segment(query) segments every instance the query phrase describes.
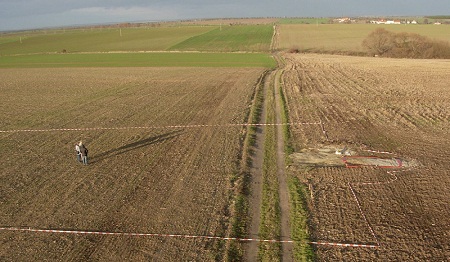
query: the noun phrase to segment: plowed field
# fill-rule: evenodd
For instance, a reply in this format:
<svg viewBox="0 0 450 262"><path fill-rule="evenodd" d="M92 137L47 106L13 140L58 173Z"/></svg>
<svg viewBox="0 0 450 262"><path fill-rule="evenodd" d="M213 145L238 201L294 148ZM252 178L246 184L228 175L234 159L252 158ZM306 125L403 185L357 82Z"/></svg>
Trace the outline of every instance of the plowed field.
<svg viewBox="0 0 450 262"><path fill-rule="evenodd" d="M376 248L356 247L316 246L319 261L446 261L450 256L450 100L450 64L448 60L403 60L316 55L285 55L286 65L283 77L285 94L289 109L290 122L304 124L294 124L291 129L295 150L303 153L302 158L315 165L295 162L295 157L290 170L304 181L312 191L308 205L311 212L310 223L313 241L318 241L345 244L369 244ZM345 163L347 153L354 159L370 159L364 164L347 165L334 161L338 155ZM391 165L382 167L374 160ZM401 159L410 164L401 167ZM324 161L334 154L332 162ZM324 159L314 160L314 156L320 156ZM328 151L332 152L327 156L323 156Z"/></svg>
<svg viewBox="0 0 450 262"><path fill-rule="evenodd" d="M0 226L5 227L113 232L162 234L159 236L66 234L44 232L4 231L0 233L0 260L5 261L98 261L207 261L221 258L224 254L224 241L195 236L227 236L231 186L229 181L236 171L240 153L240 141L242 126L223 126L229 124L243 124L255 84L264 68L235 69L217 68L86 68L59 69L2 69L0 73L0 124L1 128L0 137ZM76 161L74 146L81 139L89 150L89 166L84 166ZM166 236L168 234L178 234L192 238Z"/></svg>

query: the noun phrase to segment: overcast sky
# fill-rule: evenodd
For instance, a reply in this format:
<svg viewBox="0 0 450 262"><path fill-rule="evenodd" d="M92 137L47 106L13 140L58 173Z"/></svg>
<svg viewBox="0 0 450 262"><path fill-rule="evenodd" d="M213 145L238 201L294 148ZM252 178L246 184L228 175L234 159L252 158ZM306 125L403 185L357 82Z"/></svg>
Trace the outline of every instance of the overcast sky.
<svg viewBox="0 0 450 262"><path fill-rule="evenodd" d="M0 0L0 31L11 30L86 24L139 21L172 20L200 18L228 18L251 17L308 17L353 16L391 16L396 15L400 16L431 15L450 15L450 0Z"/></svg>

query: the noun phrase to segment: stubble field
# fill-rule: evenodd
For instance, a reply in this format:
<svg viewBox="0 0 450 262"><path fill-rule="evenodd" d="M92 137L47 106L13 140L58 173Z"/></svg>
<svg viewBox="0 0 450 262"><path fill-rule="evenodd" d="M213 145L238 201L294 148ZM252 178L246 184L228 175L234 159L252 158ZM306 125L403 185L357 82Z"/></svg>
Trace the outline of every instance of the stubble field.
<svg viewBox="0 0 450 262"><path fill-rule="evenodd" d="M416 33L434 40L446 41L450 40L450 26L424 25L385 25L363 24L320 24L316 25L314 21L310 24L282 24L278 26L278 43L277 48L286 49L291 49L295 48L307 52L322 52L338 54L338 53L357 54L365 54L366 51L362 45L363 40L372 32L379 28L383 28L389 31L397 33L401 32Z"/></svg>
<svg viewBox="0 0 450 262"><path fill-rule="evenodd" d="M229 215L231 180L236 171L236 163L239 159L242 127L254 88L263 68L137 68L58 68L54 69L2 69L0 85L1 123L0 143L1 211L0 224L4 227L163 234L158 236L60 234L39 232L3 231L1 237L0 257L2 261L32 261L55 260L67 261L94 260L112 261L125 260L136 261L143 260L168 261L221 259L224 255L225 241L201 238L168 237L164 234L177 234L189 236L226 236ZM81 140L87 145L90 153L88 167L76 162L74 145Z"/></svg>
<svg viewBox="0 0 450 262"><path fill-rule="evenodd" d="M291 123L318 123L314 124L293 124L291 132L296 152L303 154L301 159L314 158L315 161L300 162L294 157L290 170L306 184L312 192L309 197L310 221L312 240L332 243L369 245L375 247L345 247L317 246L318 260L323 261L445 261L450 255L449 184L450 132L449 78L450 64L448 60L403 60L317 55L285 55L286 67L283 74L284 88ZM381 168L376 163L347 165L346 160L350 159L348 152L354 157L372 157L379 160L400 159L391 166ZM329 163L328 158L341 159L341 164ZM338 155L329 148L338 150L345 155ZM396 164L402 161L409 164L403 166Z"/></svg>

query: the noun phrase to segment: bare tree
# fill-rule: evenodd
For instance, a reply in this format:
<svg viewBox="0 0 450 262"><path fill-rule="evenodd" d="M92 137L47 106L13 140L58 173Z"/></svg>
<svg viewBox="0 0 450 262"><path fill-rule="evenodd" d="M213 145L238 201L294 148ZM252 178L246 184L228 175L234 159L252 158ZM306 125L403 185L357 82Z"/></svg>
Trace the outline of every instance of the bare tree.
<svg viewBox="0 0 450 262"><path fill-rule="evenodd" d="M367 48L370 54L373 55L382 55L389 51L395 46L394 39L394 34L382 28L379 28L369 34L367 38L363 41L362 45L366 48Z"/></svg>
<svg viewBox="0 0 450 262"><path fill-rule="evenodd" d="M398 33L390 32L382 28L379 28L369 34L362 44L368 51L369 55L376 55L389 57L406 58L450 58L450 43L443 41L433 40L419 34L402 32Z"/></svg>

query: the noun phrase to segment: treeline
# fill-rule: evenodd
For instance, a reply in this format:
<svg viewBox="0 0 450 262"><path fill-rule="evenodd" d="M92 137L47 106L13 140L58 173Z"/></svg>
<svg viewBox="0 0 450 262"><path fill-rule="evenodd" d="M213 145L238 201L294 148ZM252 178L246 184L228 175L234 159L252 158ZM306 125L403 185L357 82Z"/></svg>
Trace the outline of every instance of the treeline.
<svg viewBox="0 0 450 262"><path fill-rule="evenodd" d="M369 55L398 58L411 58L434 59L450 59L450 45L448 41L444 41L434 40L418 34L402 32L398 33L390 32L383 28L379 28L369 34L367 38L363 40L362 44L367 50Z"/></svg>
<svg viewBox="0 0 450 262"><path fill-rule="evenodd" d="M450 19L450 15L441 15L437 16L425 16L425 18L432 19Z"/></svg>

